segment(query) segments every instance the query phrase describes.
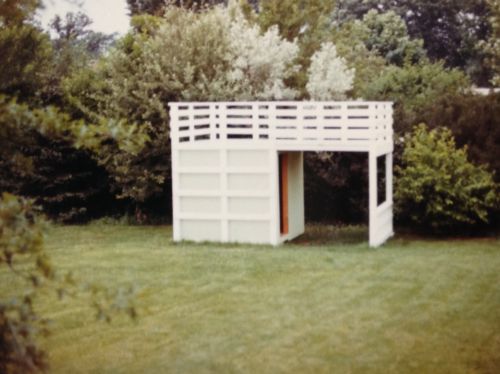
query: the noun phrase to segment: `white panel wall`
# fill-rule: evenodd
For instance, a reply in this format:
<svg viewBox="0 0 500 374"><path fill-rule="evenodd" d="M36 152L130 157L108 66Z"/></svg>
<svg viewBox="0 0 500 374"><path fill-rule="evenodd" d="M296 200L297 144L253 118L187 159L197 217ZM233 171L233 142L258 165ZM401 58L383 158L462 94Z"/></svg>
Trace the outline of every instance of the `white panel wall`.
<svg viewBox="0 0 500 374"><path fill-rule="evenodd" d="M288 195L289 225L289 232L287 240L295 237L303 233L305 229L304 194L303 160L303 152L288 152Z"/></svg>
<svg viewBox="0 0 500 374"><path fill-rule="evenodd" d="M378 192L377 169L377 152L373 151L369 153L369 245L372 247L378 247L394 234L393 229L393 178L392 174L393 164L393 153L388 153L379 157L385 157L385 201L379 205L377 199Z"/></svg>
<svg viewBox="0 0 500 374"><path fill-rule="evenodd" d="M267 148L254 149L200 149L178 147L172 150L174 202L174 240L237 242L278 244L278 238L274 235L274 229L277 225L274 208L275 200L274 187L277 183L274 165L278 153Z"/></svg>

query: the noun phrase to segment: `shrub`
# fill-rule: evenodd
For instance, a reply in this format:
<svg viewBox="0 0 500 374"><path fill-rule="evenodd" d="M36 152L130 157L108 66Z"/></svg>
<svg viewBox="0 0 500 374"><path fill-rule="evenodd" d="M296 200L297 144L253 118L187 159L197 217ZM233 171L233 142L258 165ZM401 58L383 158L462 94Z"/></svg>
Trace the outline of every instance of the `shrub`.
<svg viewBox="0 0 500 374"><path fill-rule="evenodd" d="M100 119L96 124L88 124L81 121L74 121L66 114L53 107L35 109L0 96L0 190L35 199L36 203L42 206L46 215L55 220L67 222L84 221L106 213L112 195L109 189L115 186L112 182L124 178L126 182L120 183L121 188L112 191L118 195L127 193L143 181L139 176L129 174L129 164L147 139L137 127L126 122ZM130 186L132 178L136 178L134 184Z"/></svg>
<svg viewBox="0 0 500 374"><path fill-rule="evenodd" d="M51 279L54 274L52 266L43 249L43 224L37 216L32 205L29 201L4 193L0 198L0 267L7 267L15 271L18 257L32 260L29 268L22 272L33 288L38 287L43 280ZM46 322L38 317L33 307L34 293L27 291L9 299L3 297L0 301L0 373L22 373L33 372L46 369L48 364L46 353L37 346L36 339L40 334L47 333Z"/></svg>
<svg viewBox="0 0 500 374"><path fill-rule="evenodd" d="M52 219L65 222L85 221L104 212L105 202L112 197L106 188L108 184L106 171L97 164L90 153L82 149L76 149L68 132L71 122L69 117L52 108L40 109L31 109L26 105L0 97L0 190L35 199L38 205L42 206L45 214Z"/></svg>
<svg viewBox="0 0 500 374"><path fill-rule="evenodd" d="M472 161L478 164L487 164L495 174L496 181L500 182L500 128L499 124L500 112L500 93L483 96L479 95L449 95L441 98L427 107L422 109L419 119L433 129L444 123L451 130L459 147L467 146L469 155Z"/></svg>
<svg viewBox="0 0 500 374"><path fill-rule="evenodd" d="M469 82L464 73L456 69L446 69L441 61L437 63L422 63L414 65L406 65L402 67L392 66L387 67L377 78L367 84L360 92L362 97L369 100L390 100L395 102L394 124L396 132L403 134L419 123L419 118L422 108L426 108L444 96L460 93L469 87Z"/></svg>
<svg viewBox="0 0 500 374"><path fill-rule="evenodd" d="M475 166L467 160L467 148L457 149L451 131L446 128L438 128L429 131L426 125L416 126L412 135L407 136L402 157L402 166L396 168L395 192L396 212L398 219L404 222L410 222L437 232L442 232L457 228L489 223L490 215L494 209L498 209L498 187L494 182L491 174L482 166Z"/></svg>
<svg viewBox="0 0 500 374"><path fill-rule="evenodd" d="M51 291L60 298L68 294L72 296L87 296L89 303L95 311L97 318L110 322L113 316L122 313L134 320L137 316L135 301L135 288L131 286L113 289L91 281L87 282L76 281L71 273L58 274L43 244L46 223L39 215L32 201L4 192L0 197L0 270L10 272L12 287L11 297L1 296L0 301L0 373L11 374L39 372L48 368L48 358L46 352L40 347L38 338L50 333L48 321L40 315L35 303L40 296L48 297L47 291Z"/></svg>

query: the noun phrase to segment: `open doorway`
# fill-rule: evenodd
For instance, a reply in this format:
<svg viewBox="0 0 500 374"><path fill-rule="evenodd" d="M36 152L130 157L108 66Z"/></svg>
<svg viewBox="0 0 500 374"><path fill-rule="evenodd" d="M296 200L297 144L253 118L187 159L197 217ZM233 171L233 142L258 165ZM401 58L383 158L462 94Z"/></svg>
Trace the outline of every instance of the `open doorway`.
<svg viewBox="0 0 500 374"><path fill-rule="evenodd" d="M313 154L306 151L279 151L277 155L277 169L275 178L277 179L276 200L277 219L275 223L276 232L281 242L293 239L305 232L305 221L309 223L309 231L303 238L312 241L328 238L336 242L365 242L368 235L371 245L377 245L392 235L392 175L392 164L391 155L383 155L379 156L365 152L339 152L331 153L325 163L320 163L315 177L321 176L320 183L324 183L324 192L320 194L318 190L311 192L311 172L304 178L305 165L304 157ZM315 199L318 208L331 215L323 215L320 220L312 220L305 214L307 210L312 208L311 199ZM331 179L328 184L323 180L329 177ZM311 233L318 238L309 238ZM325 170L332 175L325 176ZM326 229L326 233L317 232Z"/></svg>
<svg viewBox="0 0 500 374"><path fill-rule="evenodd" d="M303 162L303 152L296 151L278 152L278 191L279 213L279 233L282 240L287 240L301 234L304 230L305 223L304 210L304 185Z"/></svg>

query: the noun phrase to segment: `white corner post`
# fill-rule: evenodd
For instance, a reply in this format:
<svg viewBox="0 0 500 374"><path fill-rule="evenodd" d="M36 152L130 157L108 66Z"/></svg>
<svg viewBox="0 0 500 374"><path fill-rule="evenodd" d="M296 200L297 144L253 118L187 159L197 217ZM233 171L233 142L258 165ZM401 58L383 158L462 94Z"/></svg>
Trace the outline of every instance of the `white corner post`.
<svg viewBox="0 0 500 374"><path fill-rule="evenodd" d="M376 215L377 205L377 159L376 152L370 149L369 154L369 215L369 247L377 247L376 233L377 219Z"/></svg>
<svg viewBox="0 0 500 374"><path fill-rule="evenodd" d="M392 151L379 156L385 157L385 200L380 204L378 204L378 171L377 152L371 150L369 153L369 247L377 247L384 243L389 237L393 236L393 155Z"/></svg>

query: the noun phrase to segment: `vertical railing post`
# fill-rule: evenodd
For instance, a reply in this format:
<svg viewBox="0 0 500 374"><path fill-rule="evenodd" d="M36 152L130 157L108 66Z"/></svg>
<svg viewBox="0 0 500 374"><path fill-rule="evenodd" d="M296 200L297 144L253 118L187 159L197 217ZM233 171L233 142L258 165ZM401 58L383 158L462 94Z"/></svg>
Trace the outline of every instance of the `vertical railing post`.
<svg viewBox="0 0 500 374"><path fill-rule="evenodd" d="M178 109L177 104L171 103L173 104L169 104L169 125L170 123L169 132L171 145L172 147L174 143L178 142Z"/></svg>
<svg viewBox="0 0 500 374"><path fill-rule="evenodd" d="M252 123L251 121L252 127L252 137L254 142L258 142L259 140L259 119L258 102L253 102L251 103L252 109Z"/></svg>
<svg viewBox="0 0 500 374"><path fill-rule="evenodd" d="M219 142L220 142L225 145L227 141L227 122L226 107L227 103L217 103L218 109L217 107L217 112L218 116L217 121L219 133Z"/></svg>
<svg viewBox="0 0 500 374"><path fill-rule="evenodd" d="M375 246L376 242L377 212L377 155L375 151L375 147L372 146L371 150L369 152L369 213L369 246Z"/></svg>
<svg viewBox="0 0 500 374"><path fill-rule="evenodd" d="M306 110L304 108L304 102L297 102L296 118L295 122L296 126L296 141L299 143L304 143L304 121L303 119L306 114Z"/></svg>
<svg viewBox="0 0 500 374"><path fill-rule="evenodd" d="M178 105L174 103L170 105L170 109L169 116L170 120L171 162L172 198L173 235L173 241L178 241L181 239L180 226L179 190L178 171L179 167L178 158L179 133L178 128L179 124L178 119Z"/></svg>
<svg viewBox="0 0 500 374"><path fill-rule="evenodd" d="M347 144L348 138L348 108L347 103L341 101L340 106L341 106L340 113L340 120L341 132L340 130L341 137L341 141L343 144Z"/></svg>
<svg viewBox="0 0 500 374"><path fill-rule="evenodd" d="M217 133L216 122L217 124L217 115L218 111L216 109L216 104L212 102L210 103L209 104L209 122L210 130L209 128L210 135L210 139L213 143L213 141L217 141L216 137Z"/></svg>
<svg viewBox="0 0 500 374"><path fill-rule="evenodd" d="M274 102L270 102L268 103L269 107L268 117L269 135L269 140L275 144L277 144L276 123L276 103Z"/></svg>

